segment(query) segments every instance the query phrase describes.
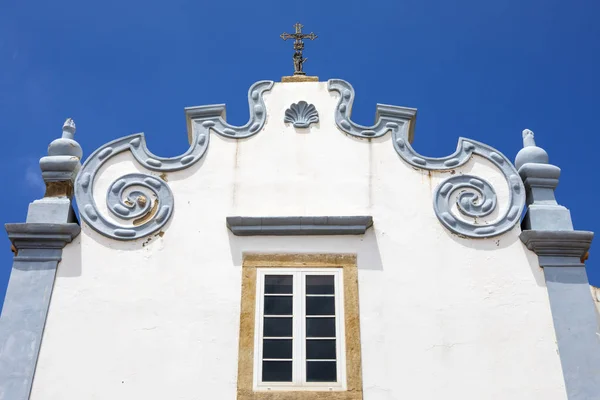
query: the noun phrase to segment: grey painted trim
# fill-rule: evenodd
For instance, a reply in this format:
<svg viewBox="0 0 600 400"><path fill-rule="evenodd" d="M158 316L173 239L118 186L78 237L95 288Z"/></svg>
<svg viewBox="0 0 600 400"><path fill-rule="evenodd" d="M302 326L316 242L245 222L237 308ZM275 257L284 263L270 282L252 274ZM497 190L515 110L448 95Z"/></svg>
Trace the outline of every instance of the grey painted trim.
<svg viewBox="0 0 600 400"><path fill-rule="evenodd" d="M226 218L227 227L231 230L233 234L239 236L262 235L273 235L277 236L290 235L355 235L364 234L368 228L372 226L373 220L371 216L330 216L308 217L243 217L238 216Z"/></svg>
<svg viewBox="0 0 600 400"><path fill-rule="evenodd" d="M83 208L83 214L95 223L94 228L106 232L111 232L117 238L137 238L146 236L155 232L164 226L172 214L174 207L174 198L172 192L166 182L161 179L140 173L130 173L122 176L113 182L109 187L106 201L108 209L115 217L125 220L132 220L146 216L150 217L146 223L124 227L109 220L100 214L87 203ZM143 188L145 191L134 190L126 194L130 187Z"/></svg>
<svg viewBox="0 0 600 400"><path fill-rule="evenodd" d="M567 266L574 266L578 267L584 265L581 261L582 258L590 248L594 233L587 231L554 231L532 230L525 230L520 234L520 238L527 248L538 255L541 267L556 266L566 267Z"/></svg>
<svg viewBox="0 0 600 400"><path fill-rule="evenodd" d="M289 108L285 112L284 122L288 123L292 123L295 128L307 128L313 123L319 123L319 116L315 106L313 104L309 104L305 101L300 101L300 102L291 104Z"/></svg>
<svg viewBox="0 0 600 400"><path fill-rule="evenodd" d="M29 398L56 273L58 263L61 259L63 247L79 234L80 226L74 223L58 224L30 223L20 223L18 224L6 224L7 234L18 252L14 259L13 266L0 321L0 400L25 400Z"/></svg>
<svg viewBox="0 0 600 400"><path fill-rule="evenodd" d="M475 154L487 159L499 168L506 178L509 188L509 203L504 214L495 221L485 226L451 215L450 197L458 187L469 189L470 193L460 198L470 200L470 204L463 203L459 210L466 217L474 218L491 213L496 208L496 195L490 184L475 177L464 178L452 177L441 183L435 191L434 209L438 218L447 229L462 236L481 238L499 235L512 228L519 218L519 213L525 202L523 185L515 169L505 156L491 147L475 141L460 138L457 151L448 157L438 158L424 157L415 152L411 145L416 109L377 104L376 125L367 127L356 124L349 119L355 92L350 84L342 80L328 80L328 90L340 92L340 97L335 114L336 125L345 133L362 138L380 137L392 131L394 147L402 159L415 168L438 171L451 169L464 164ZM172 196L165 183L163 193L170 194L163 202L159 196L159 202L163 208L141 226L120 225L108 220L99 213L92 194L96 172L108 159L124 151L130 151L142 166L152 171L167 172L187 168L202 158L208 147L210 130L229 138L244 138L254 135L262 129L266 120L266 110L262 95L273 87L273 81L261 81L254 84L249 91L250 121L239 128L225 123L225 105L215 105L186 108L186 115L191 124L192 144L189 150L181 156L170 158L156 157L147 149L143 134L131 135L106 144L93 153L82 168L75 186L75 193L82 212L81 216L93 229L105 236L120 240L131 240L156 232L166 223L173 211ZM115 216L131 219L154 207L154 201L144 193L138 192L135 197L143 196L150 200L145 206L132 206L131 199L113 199L108 206ZM307 127L318 120L317 110L301 100L286 111L285 121L293 123L297 127ZM150 175L138 174L137 181L157 180ZM480 187L469 182L480 182L484 185ZM164 201L170 202L167 209Z"/></svg>
<svg viewBox="0 0 600 400"><path fill-rule="evenodd" d="M4 225L9 238L17 250L32 248L36 249L40 248L61 249L80 233L80 226L76 223L66 223L62 224L56 223L8 223ZM18 254L15 259L18 259Z"/></svg>
<svg viewBox="0 0 600 400"><path fill-rule="evenodd" d="M225 104L203 106L189 107L185 109L186 117L193 121L195 126L194 131L208 132L208 127L222 136L234 138L243 138L251 136L259 132L263 127L266 120L266 109L263 98L264 93L272 89L274 81L258 81L251 86L248 93L250 120L244 125L239 127L228 124L225 120Z"/></svg>
<svg viewBox="0 0 600 400"><path fill-rule="evenodd" d="M155 196L158 201L158 209L143 224L136 226L118 224L107 219L100 213L93 197L93 188L96 175L101 167L111 158L120 153L129 151L142 166L150 170L160 172L170 172L185 169L199 161L207 151L211 130L225 137L244 138L258 133L263 127L266 120L266 115L263 94L274 86L272 81L259 81L251 86L248 93L248 98L250 109L250 120L244 125L239 127L228 124L225 120L225 105L215 105L186 108L186 115L192 124L193 139L190 148L182 155L169 158L155 156L148 150L143 133L128 136L109 142L95 151L86 161L82 167L75 184L75 193L81 212L82 219L97 232L107 237L119 240L131 240L146 236L157 231L166 224L173 212L174 203L172 192L164 181L152 175L139 173L126 175L113 182L107 196L109 210L116 216L122 219L133 219L153 209L156 205ZM137 191L127 199L123 198L123 189L135 185L144 187L145 192ZM141 196L147 200L144 205L131 201Z"/></svg>
<svg viewBox="0 0 600 400"><path fill-rule="evenodd" d="M350 118L354 97L355 96L353 87L346 81L339 79L332 79L328 81L328 90L338 92L340 96L335 113L335 122L339 129L352 136L363 138L369 138L380 137L391 131L395 131L409 129L413 128L409 122L416 117L417 109L389 105L377 104L376 109L376 121L375 125L368 127L354 123ZM412 139L412 135L407 132L408 136Z"/></svg>
<svg viewBox="0 0 600 400"><path fill-rule="evenodd" d="M588 280L584 265L566 268L559 266L545 266L544 271L556 335L558 349L562 367L568 400L587 400L599 398L600 390L600 332L595 307L591 298Z"/></svg>
<svg viewBox="0 0 600 400"><path fill-rule="evenodd" d="M468 176L464 178L459 175L451 177L441 183L434 191L434 210L438 218L447 229L462 236L480 238L497 236L511 229L519 221L520 213L525 203L525 193L523 184L515 167L502 153L492 147L476 141L464 138L459 138L457 149L453 154L442 158L425 157L416 152L411 145L416 110L407 108L378 104L375 126L367 127L353 123L350 118L354 94L354 90L350 84L342 80L335 79L327 81L329 90L339 92L340 96L335 114L335 121L339 129L350 135L363 138L380 137L391 131L395 150L404 161L413 167L419 169L438 171L450 170L462 166L474 155L485 158L497 167L505 177L509 188L509 199L505 213L492 223L484 226L457 218L451 214L449 201L452 194L459 188L471 190L471 194L465 196L461 195L461 199L470 200L471 206L475 212L471 215L458 205L461 213L470 217L481 216L482 209L486 207L485 216L496 208L496 196L490 184L477 177ZM483 186L469 183L475 180L481 182ZM491 203L485 201L494 199Z"/></svg>
<svg viewBox="0 0 600 400"><path fill-rule="evenodd" d="M543 267L568 400L585 400L598 398L600 391L600 332L598 319L583 261L593 239L593 232L583 231L574 231L569 210L556 202L554 191L559 182L560 168L548 163L548 154L541 148L536 146L533 132L527 129L523 133L523 147L517 155L515 161L520 175L525 184L527 208L522 224L523 231L520 235L521 240L527 248L538 255L539 265Z"/></svg>

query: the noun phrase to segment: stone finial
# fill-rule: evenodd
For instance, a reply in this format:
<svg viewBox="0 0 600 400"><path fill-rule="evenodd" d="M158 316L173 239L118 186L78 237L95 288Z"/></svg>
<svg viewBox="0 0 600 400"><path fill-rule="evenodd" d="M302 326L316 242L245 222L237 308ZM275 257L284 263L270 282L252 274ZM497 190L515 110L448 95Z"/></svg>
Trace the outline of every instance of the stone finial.
<svg viewBox="0 0 600 400"><path fill-rule="evenodd" d="M64 123L63 126L63 132L62 136L63 138L74 139L74 135L76 130L76 126L72 118L67 118Z"/></svg>
<svg viewBox="0 0 600 400"><path fill-rule="evenodd" d="M530 129L526 129L522 131L523 143L523 147L536 146L535 142L534 135L533 131L529 130Z"/></svg>
<svg viewBox="0 0 600 400"><path fill-rule="evenodd" d="M48 146L48 156L72 156L76 157L80 160L82 156L82 151L80 146L74 139L76 128L74 121L70 118L68 118L63 125L62 132L62 137L55 140Z"/></svg>
<svg viewBox="0 0 600 400"><path fill-rule="evenodd" d="M541 230L548 231L555 230L572 231L573 228L569 210L557 203L554 191L558 185L561 170L557 166L550 164L547 152L536 145L533 132L526 128L523 132L523 147L518 153L515 159L515 165L525 185L527 210L522 223L522 230Z"/></svg>
<svg viewBox="0 0 600 400"><path fill-rule="evenodd" d="M68 196L72 195L73 184L76 176L81 166L82 150L80 146L74 139L76 128L74 121L69 117L62 126L62 137L51 142L48 148L48 156L40 158L40 167L42 171L42 175L47 187L45 197Z"/></svg>
<svg viewBox="0 0 600 400"><path fill-rule="evenodd" d="M518 170L524 165L528 163L543 164L548 164L549 160L547 152L543 149L535 145L534 133L530 129L526 129L522 131L523 141L523 148L518 153L515 159L515 166Z"/></svg>

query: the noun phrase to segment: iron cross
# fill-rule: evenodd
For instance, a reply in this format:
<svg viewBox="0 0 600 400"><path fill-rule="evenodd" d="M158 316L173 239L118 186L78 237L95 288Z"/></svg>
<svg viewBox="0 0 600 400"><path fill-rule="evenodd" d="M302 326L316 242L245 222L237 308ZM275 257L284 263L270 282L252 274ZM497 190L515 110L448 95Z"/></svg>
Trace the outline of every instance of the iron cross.
<svg viewBox="0 0 600 400"><path fill-rule="evenodd" d="M308 39L313 40L317 38L317 35L312 32L308 34L303 34L302 31L303 25L299 23L294 24L295 29L295 33L289 34L284 32L280 36L283 40L294 39L294 48L295 52L293 57L294 67L294 75L305 75L305 72L303 72L303 63L307 61L307 58L303 58L302 52L304 48L304 44L303 39Z"/></svg>

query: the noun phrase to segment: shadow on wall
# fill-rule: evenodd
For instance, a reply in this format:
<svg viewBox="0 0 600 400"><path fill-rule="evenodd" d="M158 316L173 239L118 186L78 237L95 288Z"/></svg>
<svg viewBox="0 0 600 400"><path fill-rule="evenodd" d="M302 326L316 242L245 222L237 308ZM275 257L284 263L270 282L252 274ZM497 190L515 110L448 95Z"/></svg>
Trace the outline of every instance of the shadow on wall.
<svg viewBox="0 0 600 400"><path fill-rule="evenodd" d="M62 258L58 265L57 272L57 277L78 277L82 275L82 259L81 242L82 234L80 233L73 241L65 246L62 253Z"/></svg>
<svg viewBox="0 0 600 400"><path fill-rule="evenodd" d="M520 262L528 266L536 283L540 287L546 287L543 269L539 265L538 257L524 245L519 238L521 231L520 226L516 226L507 232L496 237L477 239L469 238L465 238L444 229L445 234L451 239L459 245L479 251L494 251L498 252L513 246L518 246L521 256L515 259L515 262Z"/></svg>
<svg viewBox="0 0 600 400"><path fill-rule="evenodd" d="M232 262L235 267L241 267L244 253L318 253L357 254L357 268L365 270L384 270L374 229L370 227L364 235L303 236L235 236L230 230L228 233Z"/></svg>

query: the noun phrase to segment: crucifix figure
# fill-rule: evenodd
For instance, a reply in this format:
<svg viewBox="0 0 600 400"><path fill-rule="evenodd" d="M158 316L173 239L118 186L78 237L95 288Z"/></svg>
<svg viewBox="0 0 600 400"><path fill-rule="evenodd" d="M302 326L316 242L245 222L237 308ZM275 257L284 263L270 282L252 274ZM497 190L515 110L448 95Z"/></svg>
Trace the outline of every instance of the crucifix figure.
<svg viewBox="0 0 600 400"><path fill-rule="evenodd" d="M303 34L302 31L303 25L299 23L294 24L295 29L295 33L291 34L286 33L282 33L280 36L283 40L294 39L294 48L295 52L293 56L294 68L294 75L305 75L302 69L303 67L303 63L307 61L307 58L303 58L303 54L304 44L303 39L308 39L313 40L317 38L317 35L312 32L309 34Z"/></svg>

